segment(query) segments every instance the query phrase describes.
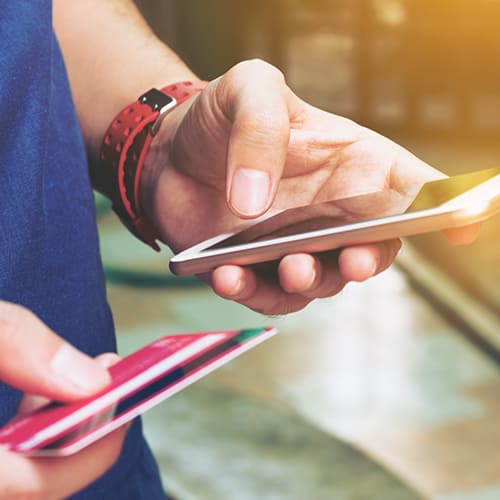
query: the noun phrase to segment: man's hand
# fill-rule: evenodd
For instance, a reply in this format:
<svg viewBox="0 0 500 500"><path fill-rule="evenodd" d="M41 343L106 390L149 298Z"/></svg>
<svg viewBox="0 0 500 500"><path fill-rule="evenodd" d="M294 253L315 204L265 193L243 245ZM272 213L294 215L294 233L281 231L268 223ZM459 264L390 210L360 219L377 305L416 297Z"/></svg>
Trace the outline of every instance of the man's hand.
<svg viewBox="0 0 500 500"><path fill-rule="evenodd" d="M220 78L210 83L203 93L180 106L166 118L147 158L141 185L141 199L150 217L160 229L164 239L176 252L215 234L229 230L245 219L256 217L270 208L286 208L381 189L392 189L402 192L415 185L442 175L390 141L350 121L310 106L293 94L277 69L261 61L248 61L237 65ZM197 78L171 50L155 37L131 1L75 0L71 2L56 0L54 4L54 24L67 66L74 98L92 169L99 168L99 151L106 128L119 111L151 87L161 88L171 83ZM314 298L334 295L350 280L361 281L382 271L392 262L400 246L398 240L379 244L349 248L327 256L289 255L282 260L277 268L261 270L224 265L205 278L221 296L233 299L263 313L276 314L299 310ZM459 238L468 239L466 232L459 232Z"/></svg>
<svg viewBox="0 0 500 500"><path fill-rule="evenodd" d="M148 157L141 188L142 201L149 215L160 229L164 239L175 252L211 236L230 230L244 220L259 216L270 208L282 209L380 190L393 190L402 193L426 181L444 176L391 141L347 119L319 110L299 99L286 85L282 74L275 68L261 61L248 61L235 66L225 75L209 84L202 94L181 106L167 117ZM277 314L299 310L314 298L335 295L350 281L362 281L386 269L394 259L400 247L400 241L387 241L382 243L352 247L319 256L300 254L283 257L274 273L266 266L261 270L224 265L207 277L216 292L266 314ZM478 228L452 233L456 240L468 240ZM373 215L377 216L377 207L373 207Z"/></svg>
<svg viewBox="0 0 500 500"><path fill-rule="evenodd" d="M94 360L81 353L60 338L29 311L19 306L0 301L0 380L31 394L24 397L20 407L22 413L43 401L40 397L69 402L92 394L105 387L110 382L106 368L116 360L116 356L108 354ZM126 431L123 427L76 454L65 458L30 458L0 449L0 499L23 498L38 498L49 499L64 498L79 490L99 477L113 464L119 455Z"/></svg>

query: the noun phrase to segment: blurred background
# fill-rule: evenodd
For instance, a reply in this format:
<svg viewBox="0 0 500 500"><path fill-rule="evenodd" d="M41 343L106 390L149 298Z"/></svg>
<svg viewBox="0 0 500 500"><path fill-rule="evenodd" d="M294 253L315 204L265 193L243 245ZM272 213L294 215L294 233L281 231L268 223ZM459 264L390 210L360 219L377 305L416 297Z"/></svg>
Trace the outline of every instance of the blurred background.
<svg viewBox="0 0 500 500"><path fill-rule="evenodd" d="M111 305L114 309L122 354L166 333L277 324L281 334L148 413L144 425L161 464L166 485L181 498L364 499L435 498L441 500L500 499L500 399L498 365L500 349L500 254L498 250L499 216L485 223L479 240L467 247L450 247L439 234L408 239L394 267L368 284L349 286L342 295L313 304L304 311L284 318L264 318L216 297L195 279L171 277L167 271L168 251L155 256L129 236L99 200L99 223ZM351 118L399 142L427 162L449 174L500 166L500 0L141 0L136 2L155 30L203 79L213 79L243 59L259 57L280 67L293 91L311 104Z"/></svg>
<svg viewBox="0 0 500 500"><path fill-rule="evenodd" d="M420 135L428 137L442 136L495 141L500 122L499 70L500 41L497 34L500 5L497 0L443 0L439 2L423 0L256 0L249 2L234 0L164 0L160 2L141 0L140 4L159 35L178 51L197 73L208 79L218 76L242 59L260 57L276 65L284 71L291 86L297 93L318 106L349 117L386 133Z"/></svg>

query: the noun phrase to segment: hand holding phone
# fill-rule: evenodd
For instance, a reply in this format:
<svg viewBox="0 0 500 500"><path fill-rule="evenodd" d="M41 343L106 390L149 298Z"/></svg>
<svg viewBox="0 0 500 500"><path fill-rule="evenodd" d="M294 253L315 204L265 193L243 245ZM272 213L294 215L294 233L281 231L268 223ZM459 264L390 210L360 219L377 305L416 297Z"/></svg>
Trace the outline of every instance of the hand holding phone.
<svg viewBox="0 0 500 500"><path fill-rule="evenodd" d="M227 263L241 266L276 260L293 253L317 253L349 246L378 242L427 232L440 231L480 222L500 211L500 169L489 169L451 177L426 183L418 191L410 191L405 194L389 190L290 209L266 216L255 223L251 223L239 231L219 235L202 242L174 256L170 262L171 271L179 275L205 273Z"/></svg>

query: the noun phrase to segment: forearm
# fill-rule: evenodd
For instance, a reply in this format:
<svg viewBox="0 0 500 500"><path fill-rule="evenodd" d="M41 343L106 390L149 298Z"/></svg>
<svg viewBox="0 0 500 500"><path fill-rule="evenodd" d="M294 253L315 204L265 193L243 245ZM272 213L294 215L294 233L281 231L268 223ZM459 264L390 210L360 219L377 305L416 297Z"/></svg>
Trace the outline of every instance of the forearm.
<svg viewBox="0 0 500 500"><path fill-rule="evenodd" d="M68 71L75 104L90 158L91 163L98 157L101 141L107 127L115 115L124 107L135 99L142 93L152 87L161 87L176 81L194 79L194 75L176 55L155 36L131 0L54 0L54 25L63 53Z"/></svg>

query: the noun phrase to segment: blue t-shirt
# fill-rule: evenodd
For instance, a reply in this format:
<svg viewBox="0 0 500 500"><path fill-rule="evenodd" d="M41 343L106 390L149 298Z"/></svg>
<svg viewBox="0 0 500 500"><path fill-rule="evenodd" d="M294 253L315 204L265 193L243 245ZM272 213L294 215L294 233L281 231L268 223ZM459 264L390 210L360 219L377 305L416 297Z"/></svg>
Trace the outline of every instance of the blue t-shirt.
<svg viewBox="0 0 500 500"><path fill-rule="evenodd" d="M24 305L31 310L53 330L83 351L93 356L103 352L116 350L113 323L106 299L104 278L99 252L92 191L89 183L85 149L74 108L64 64L52 27L51 0L37 1L18 0L14 2L3 2L0 20L0 299ZM136 422L129 432L121 458L111 470L89 488L77 494L75 498L104 499L149 499L164 498L156 465L142 436L140 423ZM20 400L20 393L0 383L0 426L12 417Z"/></svg>

